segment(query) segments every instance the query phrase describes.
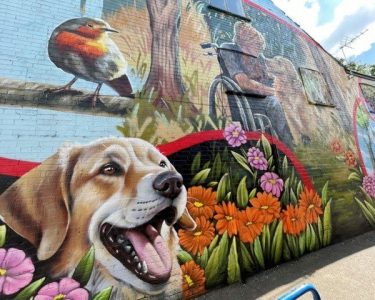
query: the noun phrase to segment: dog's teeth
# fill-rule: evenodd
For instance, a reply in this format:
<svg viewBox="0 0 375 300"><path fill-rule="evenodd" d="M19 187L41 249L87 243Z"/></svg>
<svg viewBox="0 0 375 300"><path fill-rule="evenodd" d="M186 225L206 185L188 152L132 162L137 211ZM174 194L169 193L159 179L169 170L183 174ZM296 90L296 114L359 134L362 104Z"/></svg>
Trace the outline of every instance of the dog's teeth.
<svg viewBox="0 0 375 300"><path fill-rule="evenodd" d="M135 251L132 251L131 254L131 256L135 256L136 255Z"/></svg>
<svg viewBox="0 0 375 300"><path fill-rule="evenodd" d="M141 263L139 263L137 264L137 268L140 272L142 268L142 267Z"/></svg>
<svg viewBox="0 0 375 300"><path fill-rule="evenodd" d="M132 247L130 246L125 246L124 248L126 253L128 254L132 251Z"/></svg>
<svg viewBox="0 0 375 300"><path fill-rule="evenodd" d="M120 234L121 235L118 235L116 239L117 243L121 244L125 242L125 240L126 240L124 236Z"/></svg>
<svg viewBox="0 0 375 300"><path fill-rule="evenodd" d="M139 261L139 257L138 256L134 256L134 259L133 257L134 262L138 263Z"/></svg>
<svg viewBox="0 0 375 300"><path fill-rule="evenodd" d="M119 250L117 248L115 251L116 254L119 254Z"/></svg>
<svg viewBox="0 0 375 300"><path fill-rule="evenodd" d="M147 263L144 261L142 261L142 273L147 273L148 271Z"/></svg>

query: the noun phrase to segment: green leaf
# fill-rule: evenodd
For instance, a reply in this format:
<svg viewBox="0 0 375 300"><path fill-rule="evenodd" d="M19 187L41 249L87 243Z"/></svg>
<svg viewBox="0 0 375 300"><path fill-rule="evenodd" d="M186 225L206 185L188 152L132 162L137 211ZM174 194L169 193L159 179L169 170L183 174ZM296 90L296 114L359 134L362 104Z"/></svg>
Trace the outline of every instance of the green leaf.
<svg viewBox="0 0 375 300"><path fill-rule="evenodd" d="M321 245L323 245L323 241L324 239L323 240L324 235L323 226L320 216L318 219L318 234L319 240Z"/></svg>
<svg viewBox="0 0 375 300"><path fill-rule="evenodd" d="M324 186L322 190L322 201L323 207L325 207L328 201L328 187L329 181L327 181Z"/></svg>
<svg viewBox="0 0 375 300"><path fill-rule="evenodd" d="M316 248L316 234L314 230L311 225L312 224L308 224L307 227L308 228L309 228L310 233L310 237L309 248L308 248L310 252L315 250Z"/></svg>
<svg viewBox="0 0 375 300"><path fill-rule="evenodd" d="M222 163L220 153L217 153L215 157L215 158L212 169L211 175L213 180L219 179L221 174L222 167Z"/></svg>
<svg viewBox="0 0 375 300"><path fill-rule="evenodd" d="M304 190L302 182L299 180L297 188L297 194L298 196L301 195L301 194L303 191Z"/></svg>
<svg viewBox="0 0 375 300"><path fill-rule="evenodd" d="M204 251L202 255L201 256L198 252L197 263L200 265L202 269L205 269L206 266L208 261L208 250L206 246L204 249Z"/></svg>
<svg viewBox="0 0 375 300"><path fill-rule="evenodd" d="M94 247L93 245L81 260L75 270L72 276L72 278L79 282L81 286L85 286L88 282L90 278L93 269L95 258L95 252Z"/></svg>
<svg viewBox="0 0 375 300"><path fill-rule="evenodd" d="M250 192L249 196L249 200L255 197L257 192L257 188L255 188Z"/></svg>
<svg viewBox="0 0 375 300"><path fill-rule="evenodd" d="M228 192L224 199L226 202L230 201L231 199L231 194L233 193L229 192Z"/></svg>
<svg viewBox="0 0 375 300"><path fill-rule="evenodd" d="M375 218L368 209L366 205L361 202L356 196L355 199L357 203L358 203L362 212L367 220L370 224L371 226L375 227Z"/></svg>
<svg viewBox="0 0 375 300"><path fill-rule="evenodd" d="M272 244L272 248L271 253L273 258L273 262L276 264L278 264L281 260L282 255L283 251L283 224L280 220L276 228L275 233L273 237Z"/></svg>
<svg viewBox="0 0 375 300"><path fill-rule="evenodd" d="M220 241L218 246L214 249L209 259L205 270L206 278L206 283L207 287L211 287L221 283L225 280L226 272L227 274L228 256L228 235L226 231Z"/></svg>
<svg viewBox="0 0 375 300"><path fill-rule="evenodd" d="M3 247L6 241L6 225L1 225L0 228L0 247Z"/></svg>
<svg viewBox="0 0 375 300"><path fill-rule="evenodd" d="M240 182L237 188L237 204L239 208L246 208L249 202L249 195L247 189L247 176L244 176Z"/></svg>
<svg viewBox="0 0 375 300"><path fill-rule="evenodd" d="M208 187L215 188L218 184L218 182L216 181L212 181L206 186Z"/></svg>
<svg viewBox="0 0 375 300"><path fill-rule="evenodd" d="M238 261L238 255L237 251L236 238L234 237L232 241L232 246L231 244L228 260L228 269L227 267L228 275L227 282L230 284L241 281L240 268Z"/></svg>
<svg viewBox="0 0 375 300"><path fill-rule="evenodd" d="M219 236L220 235L216 235L215 237L209 246L208 251L209 256L210 256L217 245L218 244Z"/></svg>
<svg viewBox="0 0 375 300"><path fill-rule="evenodd" d="M308 251L310 251L311 245L310 246L311 240L311 231L309 226L307 225L305 232L305 243L307 244L305 244Z"/></svg>
<svg viewBox="0 0 375 300"><path fill-rule="evenodd" d="M288 161L287 156L284 156L283 162L282 165L282 171L283 177L289 176L288 175Z"/></svg>
<svg viewBox="0 0 375 300"><path fill-rule="evenodd" d="M271 240L270 232L268 223L263 226L263 230L261 236L261 246L262 244L263 253L266 259L268 260L270 256Z"/></svg>
<svg viewBox="0 0 375 300"><path fill-rule="evenodd" d="M286 236L288 243L289 248L292 254L295 258L298 258L299 256L299 250L296 239L294 236L287 234L286 235Z"/></svg>
<svg viewBox="0 0 375 300"><path fill-rule="evenodd" d="M304 231L298 236L299 252L302 256L305 252L306 246L306 231Z"/></svg>
<svg viewBox="0 0 375 300"><path fill-rule="evenodd" d="M265 262L262 247L258 236L253 243L254 248L254 252L256 260L261 269L265 269Z"/></svg>
<svg viewBox="0 0 375 300"><path fill-rule="evenodd" d="M359 173L353 172L348 176L348 180L359 182L362 182L362 180L360 176L357 174Z"/></svg>
<svg viewBox="0 0 375 300"><path fill-rule="evenodd" d="M177 257L180 264L181 265L189 261L193 260L192 256L187 252L183 250L179 250L181 251L178 251Z"/></svg>
<svg viewBox="0 0 375 300"><path fill-rule="evenodd" d="M201 152L198 152L195 156L192 163L191 168L191 174L197 174L200 169L201 161Z"/></svg>
<svg viewBox="0 0 375 300"><path fill-rule="evenodd" d="M195 175L191 181L191 185L202 184L205 182L208 177L209 173L210 175L211 169L209 168L202 170Z"/></svg>
<svg viewBox="0 0 375 300"><path fill-rule="evenodd" d="M288 245L287 240L284 239L283 246L283 259L286 261L288 261L292 259L292 257L291 252Z"/></svg>
<svg viewBox="0 0 375 300"><path fill-rule="evenodd" d="M113 287L109 287L104 289L98 293L94 295L93 300L109 300L111 296Z"/></svg>
<svg viewBox="0 0 375 300"><path fill-rule="evenodd" d="M366 199L364 202L368 210L374 219L375 221L375 209L372 204L370 204Z"/></svg>
<svg viewBox="0 0 375 300"><path fill-rule="evenodd" d="M323 245L324 247L329 245L331 243L332 233L331 211L331 206L332 200L329 200L325 207L324 211L323 222Z"/></svg>
<svg viewBox="0 0 375 300"><path fill-rule="evenodd" d="M225 173L221 179L220 179L217 190L217 201L219 202L224 201L228 191L230 189L229 174L227 173Z"/></svg>
<svg viewBox="0 0 375 300"><path fill-rule="evenodd" d="M44 282L46 278L44 277L38 280L37 280L30 284L26 287L20 292L17 295L13 300L28 300L33 296L35 295L38 290L42 285Z"/></svg>
<svg viewBox="0 0 375 300"><path fill-rule="evenodd" d="M297 206L298 202L297 198L292 188L290 190L290 203L294 204L295 206L296 204Z"/></svg>
<svg viewBox="0 0 375 300"><path fill-rule="evenodd" d="M247 162L246 158L239 154L233 151L231 151L232 154L235 159L241 166L243 168L247 171L253 175L253 173L247 163Z"/></svg>
<svg viewBox="0 0 375 300"><path fill-rule="evenodd" d="M264 151L264 152L267 160L268 159L272 156L272 149L270 144L267 138L263 135L262 136L261 140L262 144L262 147Z"/></svg>
<svg viewBox="0 0 375 300"><path fill-rule="evenodd" d="M210 166L211 162L209 161L208 161L203 165L202 169L206 169L210 168Z"/></svg>
<svg viewBox="0 0 375 300"><path fill-rule="evenodd" d="M371 203L373 202L373 200L369 194L362 188L364 187L360 187L360 188L362 192L365 196L367 201Z"/></svg>
<svg viewBox="0 0 375 300"><path fill-rule="evenodd" d="M240 249L241 261L241 265L245 271L250 272L250 273L254 272L254 265L255 265L251 257L251 255L244 244L241 241L240 243Z"/></svg>
<svg viewBox="0 0 375 300"><path fill-rule="evenodd" d="M270 157L267 162L268 162L268 164L269 168L273 166L273 156L270 156Z"/></svg>
<svg viewBox="0 0 375 300"><path fill-rule="evenodd" d="M283 194L281 198L281 203L285 206L289 204L290 202L289 185L290 180L291 179L287 178L284 185L284 190Z"/></svg>

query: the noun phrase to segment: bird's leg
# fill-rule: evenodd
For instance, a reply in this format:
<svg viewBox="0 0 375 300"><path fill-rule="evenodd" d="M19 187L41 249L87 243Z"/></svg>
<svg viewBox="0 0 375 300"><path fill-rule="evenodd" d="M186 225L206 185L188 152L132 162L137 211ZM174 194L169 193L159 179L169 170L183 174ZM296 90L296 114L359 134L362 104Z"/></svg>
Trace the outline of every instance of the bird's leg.
<svg viewBox="0 0 375 300"><path fill-rule="evenodd" d="M103 83L99 83L96 89L95 90L94 94L92 96L92 107L95 107L96 105L96 103L99 97L99 92L101 88Z"/></svg>
<svg viewBox="0 0 375 300"><path fill-rule="evenodd" d="M59 92L67 90L70 90L71 86L78 80L78 77L74 77L72 80L65 85L61 87L57 88L50 89L47 91L52 92Z"/></svg>

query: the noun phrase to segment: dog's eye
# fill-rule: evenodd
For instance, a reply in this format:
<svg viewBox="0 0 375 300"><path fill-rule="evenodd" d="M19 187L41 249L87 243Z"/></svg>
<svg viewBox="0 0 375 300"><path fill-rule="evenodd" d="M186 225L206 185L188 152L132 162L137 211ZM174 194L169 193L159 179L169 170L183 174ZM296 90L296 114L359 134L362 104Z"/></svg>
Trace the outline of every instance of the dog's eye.
<svg viewBox="0 0 375 300"><path fill-rule="evenodd" d="M163 159L159 164L160 167L165 168L167 167L167 164Z"/></svg>
<svg viewBox="0 0 375 300"><path fill-rule="evenodd" d="M87 26L93 28L93 24L89 23L88 22Z"/></svg>
<svg viewBox="0 0 375 300"><path fill-rule="evenodd" d="M112 176L120 175L122 173L122 169L117 164L113 163L109 163L107 164L106 164L101 168L100 173L105 175Z"/></svg>

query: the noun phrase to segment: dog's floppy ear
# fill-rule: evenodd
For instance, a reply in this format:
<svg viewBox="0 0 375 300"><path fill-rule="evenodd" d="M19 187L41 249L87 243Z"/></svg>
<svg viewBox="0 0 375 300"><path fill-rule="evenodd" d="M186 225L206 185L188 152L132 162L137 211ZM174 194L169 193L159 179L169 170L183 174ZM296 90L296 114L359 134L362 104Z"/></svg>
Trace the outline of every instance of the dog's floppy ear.
<svg viewBox="0 0 375 300"><path fill-rule="evenodd" d="M187 209L188 208L185 208L183 213L179 220L178 219L178 224L183 228L189 230L193 230L196 228L196 224L194 220L189 213Z"/></svg>
<svg viewBox="0 0 375 300"><path fill-rule="evenodd" d="M26 174L19 179L0 196L0 214L4 222L13 230L18 234L33 244L37 249L37 256L39 260L45 260L53 256L61 246L65 238L70 222L70 215L69 208L70 204L69 193L69 186L74 166L79 154L79 150L75 148L71 148L63 150L44 161L43 163ZM64 157L60 154L64 151Z"/></svg>

